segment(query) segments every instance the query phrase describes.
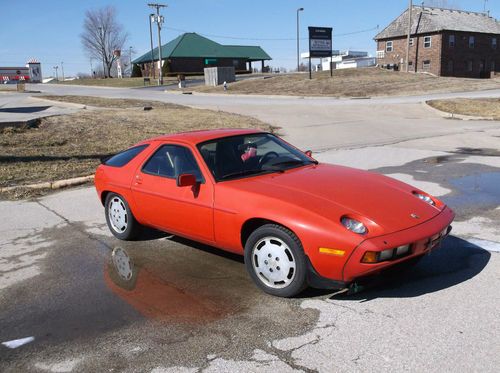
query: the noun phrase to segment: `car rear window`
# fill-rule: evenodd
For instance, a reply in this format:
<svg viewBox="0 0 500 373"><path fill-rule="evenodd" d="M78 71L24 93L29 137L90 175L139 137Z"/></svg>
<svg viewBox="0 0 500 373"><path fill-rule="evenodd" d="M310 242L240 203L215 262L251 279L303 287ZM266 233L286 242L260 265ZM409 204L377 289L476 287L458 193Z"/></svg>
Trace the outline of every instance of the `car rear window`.
<svg viewBox="0 0 500 373"><path fill-rule="evenodd" d="M103 164L114 167L123 167L133 159L146 148L150 144L143 144L145 145L140 145L126 150L119 153L103 161Z"/></svg>

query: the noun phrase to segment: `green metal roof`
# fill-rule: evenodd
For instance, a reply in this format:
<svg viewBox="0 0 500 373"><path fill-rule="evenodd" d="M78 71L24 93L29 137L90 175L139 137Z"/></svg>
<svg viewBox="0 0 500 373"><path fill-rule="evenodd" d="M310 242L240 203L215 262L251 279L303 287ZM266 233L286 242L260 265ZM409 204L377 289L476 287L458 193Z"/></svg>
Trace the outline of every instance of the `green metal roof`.
<svg viewBox="0 0 500 373"><path fill-rule="evenodd" d="M239 57L246 58L249 60L271 60L272 58L259 46L240 46L230 45L224 47L231 51Z"/></svg>
<svg viewBox="0 0 500 373"><path fill-rule="evenodd" d="M271 60L270 56L258 46L228 46L222 45L195 33L186 33L179 36L161 47L161 51L162 59L171 58L243 58L249 60ZM151 62L151 50L135 60L132 62L136 64ZM153 60L158 60L158 47L153 50Z"/></svg>

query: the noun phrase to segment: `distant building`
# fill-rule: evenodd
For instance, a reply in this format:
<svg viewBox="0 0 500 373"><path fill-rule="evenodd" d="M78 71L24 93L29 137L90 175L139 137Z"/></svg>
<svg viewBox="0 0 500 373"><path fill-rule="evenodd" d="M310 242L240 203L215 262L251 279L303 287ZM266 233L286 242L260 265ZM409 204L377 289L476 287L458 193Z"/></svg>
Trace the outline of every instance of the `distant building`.
<svg viewBox="0 0 500 373"><path fill-rule="evenodd" d="M416 72L427 72L440 76L473 77L489 77L496 72L500 71L500 22L486 14L447 9L419 6L412 7L410 43L409 71ZM406 60L408 21L408 9L374 37L377 43L377 62L379 66L397 69L406 69Z"/></svg>
<svg viewBox="0 0 500 373"><path fill-rule="evenodd" d="M23 81L37 83L42 82L42 78L41 65L39 61L35 59L30 59L25 66L11 67L0 67L0 84L5 83Z"/></svg>
<svg viewBox="0 0 500 373"><path fill-rule="evenodd" d="M320 64L314 64L314 71L330 71L330 62L332 62L333 68L334 70L337 69L358 68L375 66L376 62L376 58L369 56L368 52L360 51L353 51L349 50L345 51L334 50L332 53L332 57L331 59L328 57L320 59ZM301 53L301 58L305 59L309 59L309 52L304 52L306 53Z"/></svg>
<svg viewBox="0 0 500 373"><path fill-rule="evenodd" d="M260 46L248 46L222 45L209 39L194 33L184 33L161 47L162 65L167 64L167 70L169 74L202 74L205 67L234 67L237 73L245 73L252 72L252 62L261 62L261 68L263 71L265 62L272 59ZM151 69L154 63L156 72L158 69L158 48L154 48L152 53L149 51L132 62L139 65L144 76L151 75Z"/></svg>

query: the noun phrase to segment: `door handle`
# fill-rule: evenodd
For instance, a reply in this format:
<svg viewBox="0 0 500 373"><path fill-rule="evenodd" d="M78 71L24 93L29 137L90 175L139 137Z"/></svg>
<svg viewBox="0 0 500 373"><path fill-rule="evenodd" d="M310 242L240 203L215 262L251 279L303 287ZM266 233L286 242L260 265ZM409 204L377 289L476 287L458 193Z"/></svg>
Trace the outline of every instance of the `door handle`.
<svg viewBox="0 0 500 373"><path fill-rule="evenodd" d="M142 184L142 179L140 175L136 175L135 178L135 183L138 184Z"/></svg>

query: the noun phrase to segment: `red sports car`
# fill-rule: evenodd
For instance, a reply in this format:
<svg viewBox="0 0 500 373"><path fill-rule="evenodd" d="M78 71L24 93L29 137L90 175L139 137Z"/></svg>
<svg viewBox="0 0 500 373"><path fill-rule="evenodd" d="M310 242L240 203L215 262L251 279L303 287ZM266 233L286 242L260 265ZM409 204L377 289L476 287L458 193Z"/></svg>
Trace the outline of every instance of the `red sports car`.
<svg viewBox="0 0 500 373"><path fill-rule="evenodd" d="M226 129L188 132L154 138L140 143L104 161L95 172L95 187L104 206L107 223L112 233L121 240L134 239L141 224L243 255L247 270L257 285L270 294L286 297L294 296L308 286L333 289L346 288L360 278L375 274L402 262L412 262L429 252L449 233L454 214L443 202L414 187L381 175L342 166L318 163L308 152L304 153L273 134L255 130Z"/></svg>

